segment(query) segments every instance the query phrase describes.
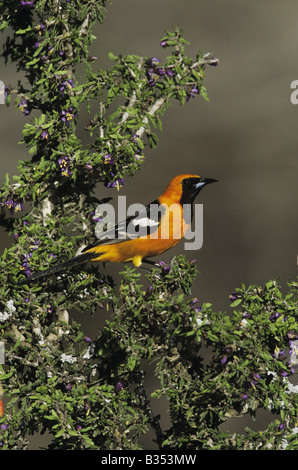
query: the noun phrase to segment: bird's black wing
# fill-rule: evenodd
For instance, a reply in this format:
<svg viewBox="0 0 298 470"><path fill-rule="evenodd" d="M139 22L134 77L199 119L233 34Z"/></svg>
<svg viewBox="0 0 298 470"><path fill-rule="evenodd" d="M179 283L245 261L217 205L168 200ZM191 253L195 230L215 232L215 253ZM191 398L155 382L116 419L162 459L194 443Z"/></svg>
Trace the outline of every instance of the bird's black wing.
<svg viewBox="0 0 298 470"><path fill-rule="evenodd" d="M118 241L120 242L124 240L135 239L144 236L152 234L158 229L161 218L166 210L165 206L161 205L158 200L156 200L144 207L136 215L130 216L121 222L101 232L95 242L87 246L82 252L84 252L96 246L103 244L114 243Z"/></svg>

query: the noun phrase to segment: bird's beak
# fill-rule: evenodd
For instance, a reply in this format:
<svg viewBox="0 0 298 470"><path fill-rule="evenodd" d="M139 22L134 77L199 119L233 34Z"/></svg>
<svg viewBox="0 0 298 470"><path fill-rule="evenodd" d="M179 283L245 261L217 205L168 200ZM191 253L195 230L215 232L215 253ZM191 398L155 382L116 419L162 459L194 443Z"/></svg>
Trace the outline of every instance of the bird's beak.
<svg viewBox="0 0 298 470"><path fill-rule="evenodd" d="M210 178L200 178L200 180L195 186L196 189L198 189L202 187L207 184L213 183L214 182L218 182L218 180Z"/></svg>

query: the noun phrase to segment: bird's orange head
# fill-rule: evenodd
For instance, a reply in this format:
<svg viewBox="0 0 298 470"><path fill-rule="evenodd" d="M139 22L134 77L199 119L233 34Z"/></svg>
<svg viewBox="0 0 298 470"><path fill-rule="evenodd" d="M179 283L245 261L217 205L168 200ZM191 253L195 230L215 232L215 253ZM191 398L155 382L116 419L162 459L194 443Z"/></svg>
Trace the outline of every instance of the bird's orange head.
<svg viewBox="0 0 298 470"><path fill-rule="evenodd" d="M199 175L189 174L180 174L173 178L167 187L164 193L159 199L161 203L179 203L183 204L192 203L197 195L205 185L210 183L217 182L216 179L200 177Z"/></svg>

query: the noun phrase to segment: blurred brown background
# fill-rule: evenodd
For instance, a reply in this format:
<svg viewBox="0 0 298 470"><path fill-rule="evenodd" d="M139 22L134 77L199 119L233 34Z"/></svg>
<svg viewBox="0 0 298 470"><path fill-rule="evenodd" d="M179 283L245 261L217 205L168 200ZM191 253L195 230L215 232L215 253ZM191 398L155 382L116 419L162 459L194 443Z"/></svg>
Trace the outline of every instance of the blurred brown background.
<svg viewBox="0 0 298 470"><path fill-rule="evenodd" d="M163 128L157 148L146 152L147 160L135 178L128 179L120 194L128 196L128 203L137 202L148 203L161 193L168 181L176 174L190 172L218 179L219 183L209 186L202 191L197 201L204 204L204 245L198 252L185 251L188 259L198 259L201 273L192 294L202 301L209 301L218 310L229 310L228 296L240 282L262 284L273 278L280 278L283 286L297 275L297 189L298 106L290 102L290 83L298 77L298 19L296 2L275 0L267 1L211 0L114 0L107 13L104 24L96 29L97 40L90 53L98 56L98 64L103 67L111 67L107 52L163 58L167 52L158 46L164 30L179 26L184 30L185 38L191 42L185 52L194 59L197 51L212 52L220 59L219 67L207 67L206 85L210 103L197 96L182 108L175 102L163 117ZM25 146L17 146L26 119L12 108L0 106L1 120L1 182L6 172L14 175L18 159L28 158ZM18 77L13 66L7 67L1 66L0 80L14 85ZM166 262L184 249L181 244L162 257ZM13 243L6 233L1 232L0 249ZM117 197L116 192L109 190L108 194Z"/></svg>

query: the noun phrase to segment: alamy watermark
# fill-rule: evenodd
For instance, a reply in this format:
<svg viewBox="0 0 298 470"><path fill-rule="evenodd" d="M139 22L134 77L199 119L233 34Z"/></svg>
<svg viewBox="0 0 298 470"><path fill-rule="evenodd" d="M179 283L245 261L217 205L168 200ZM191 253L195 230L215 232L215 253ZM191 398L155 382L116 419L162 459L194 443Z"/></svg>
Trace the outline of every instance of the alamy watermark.
<svg viewBox="0 0 298 470"><path fill-rule="evenodd" d="M95 232L98 239L123 239L141 237L148 237L151 239L186 239L184 246L185 250L197 250L201 248L203 244L203 204L193 204L183 204L183 215L180 204L173 204L169 206L161 205L157 203L153 203L147 206L137 203L126 206L126 196L118 196L118 204L117 219L115 208L109 203L102 204L97 207L93 218L97 221ZM161 228L158 226L162 218Z"/></svg>
<svg viewBox="0 0 298 470"><path fill-rule="evenodd" d="M0 341L0 364L4 364L5 362L5 349L4 342L2 341Z"/></svg>
<svg viewBox="0 0 298 470"><path fill-rule="evenodd" d="M1 79L0 81L0 104L5 104L5 85L3 81Z"/></svg>
<svg viewBox="0 0 298 470"><path fill-rule="evenodd" d="M290 88L295 90L291 93L290 97L290 100L292 104L298 104L298 80L293 80L291 83Z"/></svg>
<svg viewBox="0 0 298 470"><path fill-rule="evenodd" d="M293 366L296 366L298 363L298 340L294 340L290 342L290 361Z"/></svg>

